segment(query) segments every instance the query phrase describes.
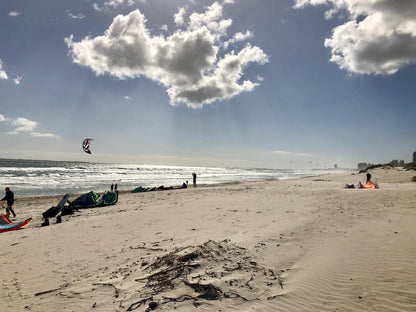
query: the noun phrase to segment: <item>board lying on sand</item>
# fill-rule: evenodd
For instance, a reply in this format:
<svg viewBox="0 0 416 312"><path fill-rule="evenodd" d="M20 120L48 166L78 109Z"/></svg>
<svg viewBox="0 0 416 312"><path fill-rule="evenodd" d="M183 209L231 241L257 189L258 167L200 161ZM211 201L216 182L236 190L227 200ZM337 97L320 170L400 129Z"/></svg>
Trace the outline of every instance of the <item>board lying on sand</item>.
<svg viewBox="0 0 416 312"><path fill-rule="evenodd" d="M16 223L14 223L10 222L8 218L4 215L0 215L0 233L3 232L9 231L16 230L22 227L31 221L32 218L27 219L23 221Z"/></svg>

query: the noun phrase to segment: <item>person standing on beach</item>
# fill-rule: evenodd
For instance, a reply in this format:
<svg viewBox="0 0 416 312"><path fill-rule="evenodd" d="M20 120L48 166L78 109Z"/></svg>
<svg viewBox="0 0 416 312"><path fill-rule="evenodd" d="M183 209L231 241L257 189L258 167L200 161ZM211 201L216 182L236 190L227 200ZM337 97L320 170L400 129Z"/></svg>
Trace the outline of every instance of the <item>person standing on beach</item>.
<svg viewBox="0 0 416 312"><path fill-rule="evenodd" d="M193 179L193 186L196 187L197 186L196 183L196 177L197 177L196 173L192 173Z"/></svg>
<svg viewBox="0 0 416 312"><path fill-rule="evenodd" d="M13 215L13 217L16 217L16 215L13 209L12 210L12 206L14 202L14 193L9 189L11 188L7 187L5 189L6 192L5 197L0 201L5 201L7 202L6 213L8 216L10 213L10 211Z"/></svg>

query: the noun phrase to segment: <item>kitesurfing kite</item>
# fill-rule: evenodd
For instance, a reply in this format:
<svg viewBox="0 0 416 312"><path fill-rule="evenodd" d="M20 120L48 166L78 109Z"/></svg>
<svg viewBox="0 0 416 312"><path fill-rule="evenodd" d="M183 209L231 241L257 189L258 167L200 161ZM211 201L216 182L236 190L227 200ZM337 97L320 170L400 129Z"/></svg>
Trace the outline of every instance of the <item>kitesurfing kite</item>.
<svg viewBox="0 0 416 312"><path fill-rule="evenodd" d="M84 139L84 140L82 144L83 149L86 153L91 154L90 148L90 144L93 139L89 138L88 138Z"/></svg>

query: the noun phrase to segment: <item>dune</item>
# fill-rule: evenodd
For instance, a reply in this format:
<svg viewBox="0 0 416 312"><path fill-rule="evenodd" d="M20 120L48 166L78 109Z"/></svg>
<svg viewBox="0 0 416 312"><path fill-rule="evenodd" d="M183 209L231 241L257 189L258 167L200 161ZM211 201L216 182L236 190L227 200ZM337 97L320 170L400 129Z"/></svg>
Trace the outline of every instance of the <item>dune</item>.
<svg viewBox="0 0 416 312"><path fill-rule="evenodd" d="M365 182L365 173L350 172L289 180L211 185L159 192L139 193L120 192L118 205L80 211L62 218L62 223L41 227L41 213L58 202L61 197L18 198L15 204L16 220L32 217L32 221L22 229L0 234L1 274L0 311L301 311L415 311L416 301L416 195L415 171L378 168L370 172L380 186L378 190L345 189L344 185Z"/></svg>

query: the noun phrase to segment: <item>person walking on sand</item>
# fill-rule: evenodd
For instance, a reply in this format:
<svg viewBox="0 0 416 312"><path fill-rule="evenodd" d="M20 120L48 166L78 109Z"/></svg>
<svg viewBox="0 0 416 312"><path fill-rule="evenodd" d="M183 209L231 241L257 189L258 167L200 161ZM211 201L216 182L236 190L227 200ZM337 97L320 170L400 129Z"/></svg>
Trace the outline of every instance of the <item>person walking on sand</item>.
<svg viewBox="0 0 416 312"><path fill-rule="evenodd" d="M7 187L5 189L6 193L4 198L0 200L4 202L5 201L7 202L6 213L8 216L10 213L10 211L13 215L13 217L16 217L16 215L13 209L12 210L12 206L14 202L14 193L9 189L11 188Z"/></svg>
<svg viewBox="0 0 416 312"><path fill-rule="evenodd" d="M367 173L366 176L366 183L367 185L370 181L372 177L373 176L369 173Z"/></svg>
<svg viewBox="0 0 416 312"><path fill-rule="evenodd" d="M192 173L193 179L193 186L196 187L197 186L196 183L196 177L197 177L196 173Z"/></svg>

